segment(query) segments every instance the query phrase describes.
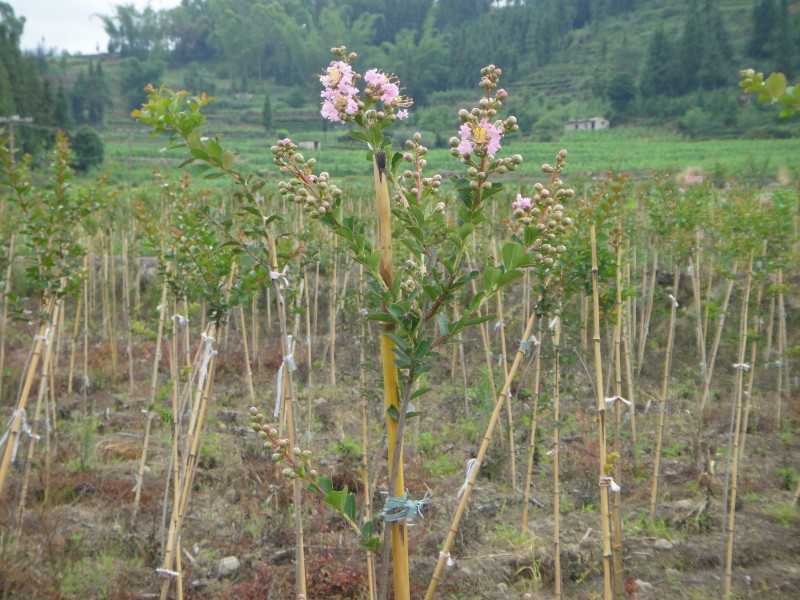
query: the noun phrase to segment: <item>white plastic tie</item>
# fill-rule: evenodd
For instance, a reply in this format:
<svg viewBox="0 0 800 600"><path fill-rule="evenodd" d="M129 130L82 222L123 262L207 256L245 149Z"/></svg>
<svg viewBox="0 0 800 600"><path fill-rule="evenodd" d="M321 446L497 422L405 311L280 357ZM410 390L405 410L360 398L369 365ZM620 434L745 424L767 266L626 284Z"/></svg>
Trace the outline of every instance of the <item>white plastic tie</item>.
<svg viewBox="0 0 800 600"><path fill-rule="evenodd" d="M275 271L270 271L270 279L273 283L277 282L280 288L288 287L288 280L287 276L288 268L288 263L281 272Z"/></svg>
<svg viewBox="0 0 800 600"><path fill-rule="evenodd" d="M439 555L439 559L441 560L446 559L446 565L447 567L451 567L455 566L455 562L451 557L450 553L440 552Z"/></svg>
<svg viewBox="0 0 800 600"><path fill-rule="evenodd" d="M134 475L135 480L134 485L131 490L132 493L135 493L141 486L142 482L138 472L137 471Z"/></svg>
<svg viewBox="0 0 800 600"><path fill-rule="evenodd" d="M277 374L276 393L276 398L273 413L275 419L279 418L280 414L280 408L282 400L282 383L285 365L287 363L282 362Z"/></svg>
<svg viewBox="0 0 800 600"><path fill-rule="evenodd" d="M555 316L551 321L548 327L549 330L554 330L560 320L560 316Z"/></svg>
<svg viewBox="0 0 800 600"><path fill-rule="evenodd" d="M180 577L180 573L176 571L173 571L168 569L160 568L159 568L155 570L155 572L160 574L164 574L170 577Z"/></svg>
<svg viewBox="0 0 800 600"><path fill-rule="evenodd" d="M172 315L172 319L176 321L179 326L185 326L187 325L189 321L188 317L185 317L179 314Z"/></svg>
<svg viewBox="0 0 800 600"><path fill-rule="evenodd" d="M458 492L456 498L460 499L464 493L465 493L472 475L473 471L480 468L480 463L476 458L472 458L465 462L466 470L466 474L465 481Z"/></svg>
<svg viewBox="0 0 800 600"><path fill-rule="evenodd" d="M748 363L736 363L731 366L735 369L743 370L747 373L750 369L750 364Z"/></svg>
<svg viewBox="0 0 800 600"><path fill-rule="evenodd" d="M38 335L34 336L34 340L37 341L42 341L46 347L47 346L48 346L50 342L49 340L51 331L50 327L46 328L44 336L40 336Z"/></svg>
<svg viewBox="0 0 800 600"><path fill-rule="evenodd" d="M674 307L677 308L679 307L679 304L675 297L671 294L669 294L668 297L668 299L672 302Z"/></svg>
<svg viewBox="0 0 800 600"><path fill-rule="evenodd" d="M505 323L501 320L499 320L495 323L494 328L495 332L497 330L505 327Z"/></svg>
<svg viewBox="0 0 800 600"><path fill-rule="evenodd" d="M20 430L20 434L23 433L27 435L31 438L37 441L41 439L39 435L33 434L27 422L25 409L14 410L7 423L6 430L0 440L0 447L4 445L8 439L13 428L13 423L19 418L21 421ZM12 464L15 461L20 441L21 435L17 435L14 441L14 445L12 449L11 460Z"/></svg>
<svg viewBox="0 0 800 600"><path fill-rule="evenodd" d="M611 397L605 398L605 403L607 407L612 408L617 401L618 401L629 407L631 406L631 402L620 396Z"/></svg>
<svg viewBox="0 0 800 600"><path fill-rule="evenodd" d="M610 489L611 492L616 493L621 493L621 487L616 483L612 477L601 477L599 480L599 487L606 489Z"/></svg>

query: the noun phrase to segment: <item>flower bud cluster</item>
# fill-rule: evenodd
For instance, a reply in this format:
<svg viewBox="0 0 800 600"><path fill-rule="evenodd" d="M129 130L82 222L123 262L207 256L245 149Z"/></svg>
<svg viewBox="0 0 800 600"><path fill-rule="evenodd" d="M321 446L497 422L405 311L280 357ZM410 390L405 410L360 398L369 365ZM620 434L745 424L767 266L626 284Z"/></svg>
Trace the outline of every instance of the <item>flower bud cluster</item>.
<svg viewBox="0 0 800 600"><path fill-rule="evenodd" d="M420 200L425 192L437 193L441 189L442 177L439 173L429 177L422 177L422 171L428 165L425 156L428 152L428 148L421 143L421 135L418 131L405 143L405 151L402 156L404 161L410 164L410 168L402 171L400 182L404 192L412 194ZM443 213L445 207L443 202L439 202L434 208L433 213Z"/></svg>
<svg viewBox="0 0 800 600"><path fill-rule="evenodd" d="M303 450L297 446L290 448L289 439L280 438L278 430L266 423L264 416L260 413L256 407L251 407L249 411L252 427L264 441L264 446L274 449L271 458L276 464L285 461L290 465L282 470L282 475L288 479L306 479L310 481L316 481L318 474L310 465L312 454L311 450Z"/></svg>
<svg viewBox="0 0 800 600"><path fill-rule="evenodd" d="M560 241L560 237L572 223L572 219L564 214L563 202L573 197L575 192L571 189L563 187L563 181L557 176L565 165L567 151L562 149L557 155L555 168L546 164L542 166L542 172L551 175L551 185L549 189L539 182L534 185L534 193L530 198L519 194L512 204L513 216L518 226L525 228L535 228L538 237L527 250L533 253L536 261L549 267L555 265L559 255L567 249Z"/></svg>
<svg viewBox="0 0 800 600"><path fill-rule="evenodd" d="M279 182L278 191L290 201L302 205L311 218L318 218L330 212L333 202L342 195L342 191L334 184L330 182L330 175L325 171L317 175L313 173L316 162L315 158L306 159L297 149L296 145L287 138L279 141L277 145L271 147L274 162L282 174L292 176L290 180Z"/></svg>
<svg viewBox="0 0 800 600"><path fill-rule="evenodd" d="M516 117L510 116L504 120L496 118L498 112L508 94L504 89L496 89L503 70L489 64L481 70L480 87L486 90L486 96L480 100L478 107L473 107L471 111L462 108L458 114L461 124L459 131L461 138L455 137L450 139L451 155L463 159L473 154L481 158L492 157L500 150L502 137L507 133L517 131L518 127ZM513 170L517 163L508 161L503 167L502 171Z"/></svg>

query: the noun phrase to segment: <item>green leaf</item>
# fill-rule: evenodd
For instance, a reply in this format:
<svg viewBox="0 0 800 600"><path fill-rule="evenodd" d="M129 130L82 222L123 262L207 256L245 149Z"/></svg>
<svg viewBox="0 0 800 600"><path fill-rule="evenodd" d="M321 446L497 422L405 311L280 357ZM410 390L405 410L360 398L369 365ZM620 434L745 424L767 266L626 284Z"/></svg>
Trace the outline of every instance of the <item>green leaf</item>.
<svg viewBox="0 0 800 600"><path fill-rule="evenodd" d="M437 317L437 321L439 329L442 335L445 335L449 333L449 322L447 316L444 311L438 313Z"/></svg>
<svg viewBox="0 0 800 600"><path fill-rule="evenodd" d="M345 500L344 508L343 512L351 521L355 521L356 517L356 507L355 496L352 494L347 494Z"/></svg>
<svg viewBox="0 0 800 600"><path fill-rule="evenodd" d="M340 513L345 514L348 492L347 485L341 490L339 490L328 492L322 501L330 506Z"/></svg>
<svg viewBox="0 0 800 600"><path fill-rule="evenodd" d="M331 478L319 478L317 482L321 490L326 494L328 494L333 491L333 484Z"/></svg>
<svg viewBox="0 0 800 600"><path fill-rule="evenodd" d="M254 207L250 206L246 206L241 209L245 212L252 214L257 217L261 218L261 214L259 210Z"/></svg>
<svg viewBox="0 0 800 600"><path fill-rule="evenodd" d="M413 400L424 395L432 390L432 388L428 387L421 387L421 388L413 392L410 396L410 400Z"/></svg>
<svg viewBox="0 0 800 600"><path fill-rule="evenodd" d="M374 526L373 522L371 520L364 523L361 528L361 534L365 540L369 540L372 537Z"/></svg>
<svg viewBox="0 0 800 600"><path fill-rule="evenodd" d="M786 76L782 73L778 72L779 73L772 73L765 82L765 86L768 92L773 98L777 98L781 96L785 93L787 86Z"/></svg>
<svg viewBox="0 0 800 600"><path fill-rule="evenodd" d="M462 325L464 328L469 327L483 323L492 319L495 315L489 314L490 315L485 315L473 318L463 322Z"/></svg>
<svg viewBox="0 0 800 600"><path fill-rule="evenodd" d="M350 131L349 134L351 138L358 140L366 142L368 141L366 136L363 132L355 131Z"/></svg>

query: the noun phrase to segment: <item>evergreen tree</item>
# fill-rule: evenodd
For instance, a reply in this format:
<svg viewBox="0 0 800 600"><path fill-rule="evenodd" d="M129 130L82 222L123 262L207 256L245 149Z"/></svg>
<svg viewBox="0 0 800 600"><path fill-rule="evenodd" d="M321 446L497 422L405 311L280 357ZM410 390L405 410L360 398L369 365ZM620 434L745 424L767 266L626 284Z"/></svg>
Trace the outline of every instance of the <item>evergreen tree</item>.
<svg viewBox="0 0 800 600"><path fill-rule="evenodd" d="M679 76L675 50L670 37L660 23L655 30L648 46L645 62L639 83L640 94L645 98L652 98L657 96L673 98L677 93Z"/></svg>
<svg viewBox="0 0 800 600"><path fill-rule="evenodd" d="M59 83L53 107L53 115L52 120L55 126L62 130L67 131L74 125L74 119L72 113L70 101L62 83Z"/></svg>
<svg viewBox="0 0 800 600"><path fill-rule="evenodd" d="M272 126L272 109L269 94L265 94L264 104L263 105L261 119L262 124L266 131L270 130Z"/></svg>
<svg viewBox="0 0 800 600"><path fill-rule="evenodd" d="M767 58L770 54L769 41L778 24L777 21L777 12L774 0L760 0L753 8L751 23L752 27L750 37L747 46L747 52L751 57L760 58Z"/></svg>

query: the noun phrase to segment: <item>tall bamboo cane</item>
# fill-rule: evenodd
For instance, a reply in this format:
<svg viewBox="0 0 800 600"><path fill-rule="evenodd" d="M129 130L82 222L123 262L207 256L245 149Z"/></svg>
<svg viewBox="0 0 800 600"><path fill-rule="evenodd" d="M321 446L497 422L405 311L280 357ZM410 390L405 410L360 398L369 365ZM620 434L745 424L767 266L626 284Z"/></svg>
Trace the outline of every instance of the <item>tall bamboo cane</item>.
<svg viewBox="0 0 800 600"><path fill-rule="evenodd" d="M509 370L509 374L498 396L477 455L475 466L471 471L453 518L430 583L425 596L426 600L433 599L441 579L444 568L450 558L450 554L460 522L480 471L480 467L486 456L493 432L499 418L500 413L510 392L511 385L524 356L523 349L521 345L516 353L514 361ZM530 316L523 335L523 340L529 339L532 331L536 315L534 310Z"/></svg>
<svg viewBox="0 0 800 600"><path fill-rule="evenodd" d="M4 280L3 295L4 299L2 309L2 314L0 324L0 405L2 405L4 371L6 348L6 341L8 314L8 304L5 300L11 292L12 288L12 282L11 280L16 233L12 233L9 242L7 259L8 263L4 276Z"/></svg>
<svg viewBox="0 0 800 600"><path fill-rule="evenodd" d="M554 353L553 386L553 446L552 450L553 462L553 509L554 525L553 534L554 556L554 600L562 600L562 579L560 557L560 495L559 472L560 416L560 348L561 325L560 318L555 324L553 335Z"/></svg>
<svg viewBox="0 0 800 600"><path fill-rule="evenodd" d="M597 395L599 462L599 477L601 482L606 481L606 471L607 457L605 423L606 406L605 406L601 352L599 292L599 272L597 255L596 232L594 222L590 227L590 239L592 255L592 271L593 327L593 340L595 371L595 386ZM612 557L611 534L609 524L609 504L608 493L605 487L601 485L600 490L601 512L601 522L603 545L604 599L611 600L612 594Z"/></svg>
<svg viewBox="0 0 800 600"><path fill-rule="evenodd" d="M387 334L391 333L395 328L393 324L383 323L380 338L381 358L383 373L388 452L388 462L390 466L389 482L395 481L394 489L390 489L389 493L395 496L403 496L405 492L403 473L402 441L397 445L397 431L398 423L391 415L391 407L399 416L400 408L398 370L394 362L393 348L395 344ZM386 176L386 155L382 152L376 152L373 161L373 175L376 198L378 237L378 249L380 253L379 272L386 286L391 289L393 278L391 217L390 198ZM390 531L391 539L394 592L396 600L410 600L408 556L408 540L407 521L392 521ZM392 468L397 463L397 469ZM395 457L396 451L400 455Z"/></svg>
<svg viewBox="0 0 800 600"><path fill-rule="evenodd" d="M12 415L0 468L0 499L2 497L11 462L17 448L19 438L23 431L22 429L25 410L45 343L49 339L51 318L40 320L37 333L34 339L31 357L24 375L23 385L18 398L14 413ZM43 308L46 314L52 315L55 308L56 301L55 294L44 299Z"/></svg>
<svg viewBox="0 0 800 600"><path fill-rule="evenodd" d="M280 277L272 277L272 284L275 291L278 316L281 335L281 345L283 360L283 382L288 395L285 402L288 422L288 439L290 447L295 448L298 437L298 413L292 374L295 367L294 360L292 356L292 340L288 333L285 297L282 292L282 283ZM294 478L293 484L294 523L295 527L295 590L298 597L306 598L306 577L304 547L304 539L302 517L302 489L300 479ZM274 273L279 273L275 236L269 235L269 249L271 268Z"/></svg>
<svg viewBox="0 0 800 600"><path fill-rule="evenodd" d="M665 353L661 392L659 399L659 416L657 438L654 461L649 513L650 522L655 519L656 506L660 476L660 470L667 406L668 393L672 359L676 315L678 303L673 295L670 299L671 305L667 344ZM680 279L680 272L676 265L674 271L673 293L677 295Z"/></svg>
<svg viewBox="0 0 800 600"><path fill-rule="evenodd" d="M541 371L541 355L540 346L536 346L535 352L532 393L533 402L531 424L529 440L528 455L525 486L524 488L521 527L522 531L527 531L529 506L530 489L532 485L534 463L536 443L535 442L538 422L539 394Z"/></svg>
<svg viewBox="0 0 800 600"><path fill-rule="evenodd" d="M753 256L751 251L749 259L742 302L739 340L738 361L736 365L736 388L734 402L734 423L731 437L732 451L729 455L730 473L730 494L725 499L728 504L727 524L725 533L726 539L725 569L722 599L728 599L731 593L734 525L738 484L739 438L741 430L743 387L748 321L749 300L751 284Z"/></svg>

